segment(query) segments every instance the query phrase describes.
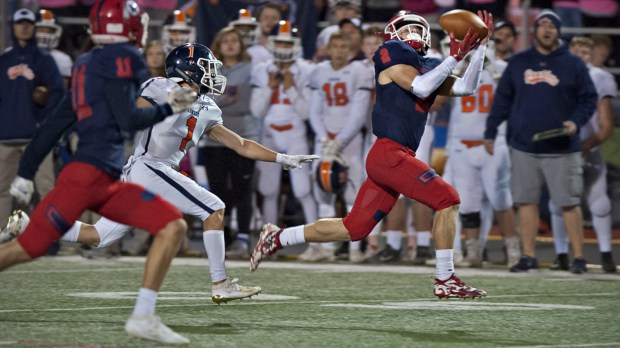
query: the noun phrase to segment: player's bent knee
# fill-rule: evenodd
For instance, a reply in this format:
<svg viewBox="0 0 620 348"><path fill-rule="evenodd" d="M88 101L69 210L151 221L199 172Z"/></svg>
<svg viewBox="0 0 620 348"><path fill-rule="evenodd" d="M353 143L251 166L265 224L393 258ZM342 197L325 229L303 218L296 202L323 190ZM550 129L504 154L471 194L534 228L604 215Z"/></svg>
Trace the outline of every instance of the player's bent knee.
<svg viewBox="0 0 620 348"><path fill-rule="evenodd" d="M480 228L481 221L480 212L473 212L475 213L460 214L459 213L462 224L462 226L465 228L475 229Z"/></svg>
<svg viewBox="0 0 620 348"><path fill-rule="evenodd" d="M224 227L224 223L225 209L222 209L212 212L207 219L203 221L203 228L205 231L208 230L222 230Z"/></svg>
<svg viewBox="0 0 620 348"><path fill-rule="evenodd" d="M358 241L363 239L370 234L375 226L386 216L386 212L377 211L374 216L368 217L356 216L356 214L350 214L343 218L343 223L349 233L350 239L352 241Z"/></svg>
<svg viewBox="0 0 620 348"><path fill-rule="evenodd" d="M444 182L442 186L443 190L439 190L435 192L435 197L434 201L430 207L436 211L439 211L449 207L453 207L460 204L460 198L458 192L450 185Z"/></svg>

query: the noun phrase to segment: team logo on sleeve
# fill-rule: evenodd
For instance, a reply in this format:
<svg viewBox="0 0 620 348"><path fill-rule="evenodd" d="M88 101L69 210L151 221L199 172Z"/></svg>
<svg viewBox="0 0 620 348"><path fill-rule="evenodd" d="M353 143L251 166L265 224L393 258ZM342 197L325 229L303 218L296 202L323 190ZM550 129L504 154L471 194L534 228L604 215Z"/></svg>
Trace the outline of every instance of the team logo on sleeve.
<svg viewBox="0 0 620 348"><path fill-rule="evenodd" d="M552 86L556 86L559 82L558 77L553 74L551 70L534 71L528 68L524 73L524 80L526 84L533 85L540 83L547 83Z"/></svg>

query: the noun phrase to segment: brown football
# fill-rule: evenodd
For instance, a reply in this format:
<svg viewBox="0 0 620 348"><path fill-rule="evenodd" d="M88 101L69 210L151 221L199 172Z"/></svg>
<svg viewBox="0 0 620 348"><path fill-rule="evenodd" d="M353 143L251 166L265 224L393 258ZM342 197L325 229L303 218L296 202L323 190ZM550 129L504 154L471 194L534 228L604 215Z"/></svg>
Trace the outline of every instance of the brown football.
<svg viewBox="0 0 620 348"><path fill-rule="evenodd" d="M46 107L48 100L48 91L47 87L43 86L38 86L33 89L32 99L34 103L42 107Z"/></svg>
<svg viewBox="0 0 620 348"><path fill-rule="evenodd" d="M488 34L488 30L485 24L480 17L478 17L475 13L465 10L457 9L444 13L439 19L439 24L447 34L448 33L452 32L457 40L462 40L466 34L468 29L470 28L479 33L479 37L483 38Z"/></svg>

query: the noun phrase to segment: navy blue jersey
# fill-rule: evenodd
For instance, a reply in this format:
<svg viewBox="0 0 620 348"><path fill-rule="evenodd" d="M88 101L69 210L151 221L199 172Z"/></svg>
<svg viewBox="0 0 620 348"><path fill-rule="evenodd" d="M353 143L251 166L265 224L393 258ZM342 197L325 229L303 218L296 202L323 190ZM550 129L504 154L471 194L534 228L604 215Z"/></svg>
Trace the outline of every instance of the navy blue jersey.
<svg viewBox="0 0 620 348"><path fill-rule="evenodd" d="M384 70L394 65L403 64L415 67L421 75L438 66L442 61L432 58L420 57L417 52L405 43L395 40L388 40L376 52L373 58L375 68L376 100L372 114L372 121L373 133L379 138L388 138L416 151L423 133L427 118L427 114L437 95L437 91L426 98L420 98L412 94L410 90L401 88L394 82L384 85L378 84L378 76Z"/></svg>
<svg viewBox="0 0 620 348"><path fill-rule="evenodd" d="M129 44L123 43L98 47L79 57L74 64L72 75L72 104L77 120L76 129L79 135L78 148L72 160L89 163L114 176L118 176L125 162L123 140L133 131L147 127L163 119L173 112L168 104L157 105L153 108L137 108L136 101L140 84L149 78L144 60L138 49Z"/></svg>

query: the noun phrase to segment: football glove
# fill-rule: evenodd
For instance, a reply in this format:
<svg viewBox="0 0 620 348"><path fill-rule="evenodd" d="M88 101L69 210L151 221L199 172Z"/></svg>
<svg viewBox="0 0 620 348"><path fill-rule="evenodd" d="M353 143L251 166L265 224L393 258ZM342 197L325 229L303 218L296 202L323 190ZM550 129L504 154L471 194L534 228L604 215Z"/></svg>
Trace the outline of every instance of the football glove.
<svg viewBox="0 0 620 348"><path fill-rule="evenodd" d="M337 139L327 138L323 138L321 141L321 155L324 156L338 156L340 153L342 149L342 144Z"/></svg>
<svg viewBox="0 0 620 348"><path fill-rule="evenodd" d="M19 203L24 204L29 204L34 190L34 185L32 180L25 179L17 175L12 182L10 187L9 192L12 196L16 198Z"/></svg>
<svg viewBox="0 0 620 348"><path fill-rule="evenodd" d="M282 154L278 153L276 157L276 163L282 164L283 168L286 170L297 168L302 168L304 163L309 163L315 160L321 158L317 155L290 155Z"/></svg>
<svg viewBox="0 0 620 348"><path fill-rule="evenodd" d="M455 58L457 62L460 62L470 51L478 46L479 42L479 35L477 32L473 32L471 28L470 28L465 36L461 41L457 41L452 33L450 33L450 55Z"/></svg>
<svg viewBox="0 0 620 348"><path fill-rule="evenodd" d="M192 104L196 101L197 97L197 93L193 91L186 88L179 88L169 92L168 98L168 102L171 107L174 114L182 112L190 108Z"/></svg>

